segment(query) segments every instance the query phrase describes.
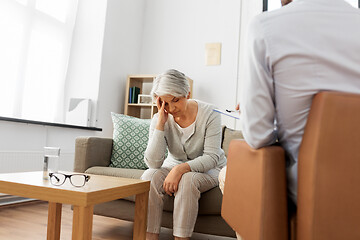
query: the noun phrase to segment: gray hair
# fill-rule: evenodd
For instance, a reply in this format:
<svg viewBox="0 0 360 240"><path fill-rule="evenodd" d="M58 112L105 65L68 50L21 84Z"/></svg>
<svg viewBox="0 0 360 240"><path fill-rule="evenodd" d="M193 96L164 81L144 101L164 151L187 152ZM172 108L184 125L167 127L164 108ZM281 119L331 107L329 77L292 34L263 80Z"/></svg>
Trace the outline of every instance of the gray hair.
<svg viewBox="0 0 360 240"><path fill-rule="evenodd" d="M171 95L175 97L187 97L190 91L190 86L188 81L186 78L185 74L182 73L174 69L170 69L156 77L153 83L153 86L150 94L154 99L158 96Z"/></svg>

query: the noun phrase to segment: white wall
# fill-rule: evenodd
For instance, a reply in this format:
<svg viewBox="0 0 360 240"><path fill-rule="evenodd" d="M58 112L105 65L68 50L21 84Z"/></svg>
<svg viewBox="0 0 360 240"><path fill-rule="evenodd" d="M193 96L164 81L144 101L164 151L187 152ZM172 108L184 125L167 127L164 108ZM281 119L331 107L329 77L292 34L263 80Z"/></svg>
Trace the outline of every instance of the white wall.
<svg viewBox="0 0 360 240"><path fill-rule="evenodd" d="M106 22L103 47L101 69L99 93L98 110L97 114L98 124L103 130L99 135L108 137L112 137L113 127L110 112L124 113L124 106L125 90L127 75L132 74L137 74L139 71L139 63L141 55L141 43L143 30L144 0L108 0L106 16Z"/></svg>
<svg viewBox="0 0 360 240"><path fill-rule="evenodd" d="M194 98L214 104L223 109L230 108L234 108L236 103L236 90L237 72L239 23L240 13L240 0L199 0L195 1L191 0L146 0L145 13L144 30L140 68L140 73L147 73L158 74L170 68L178 69L194 80ZM221 65L213 66L205 66L205 43L211 43L218 42L222 43ZM231 127L234 127L234 120L227 117L223 117L223 123Z"/></svg>
<svg viewBox="0 0 360 240"><path fill-rule="evenodd" d="M93 102L92 106L91 125L102 128L103 132L98 132L95 134L106 137L111 137L113 129L110 112L123 113L124 99L126 79L128 74L135 74L139 72L139 65L143 28L144 0L124 0L120 1L116 0L101 1L93 0L87 1L82 0L79 4L79 9L77 22L75 26L73 48L72 54L69 65L69 69L67 81L67 88L66 107L70 97L77 98L90 98Z"/></svg>
<svg viewBox="0 0 360 240"><path fill-rule="evenodd" d="M194 80L194 98L215 104L221 109L232 108L236 105L237 58L238 60L240 4L238 0L223 1L219 0L186 1L164 0L148 0L126 1L108 0L107 6L106 21L102 55L100 80L97 110L97 126L103 128L103 131L97 135L112 137L112 122L110 116L110 111L123 113L126 77L130 74L157 74L169 68L175 68L182 71ZM220 66L205 66L205 45L209 42L222 42L222 61ZM223 117L223 123L231 127L235 125L231 118Z"/></svg>
<svg viewBox="0 0 360 240"><path fill-rule="evenodd" d="M68 67L67 77L65 87L65 114L67 110L70 98L89 98L92 102L91 126L98 126L96 117L99 86L100 85L99 78L100 80L101 62L106 14L107 1L89 0L79 0L78 7L77 17L74 29L72 47Z"/></svg>

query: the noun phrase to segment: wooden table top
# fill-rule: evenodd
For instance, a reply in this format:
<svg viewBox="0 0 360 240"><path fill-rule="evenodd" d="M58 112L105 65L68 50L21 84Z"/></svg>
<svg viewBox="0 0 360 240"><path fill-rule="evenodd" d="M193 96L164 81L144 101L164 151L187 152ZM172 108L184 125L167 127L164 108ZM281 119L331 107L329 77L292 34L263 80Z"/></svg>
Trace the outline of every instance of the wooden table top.
<svg viewBox="0 0 360 240"><path fill-rule="evenodd" d="M50 180L43 180L43 171L38 171L36 172L25 172L0 174L0 192L13 195L47 201L80 206L90 206L95 204L109 201L149 191L150 182L137 179L124 178L98 175L85 174L91 176L89 181L82 187L76 187L72 186L68 178L62 186L55 186L50 183ZM61 172L67 174L71 174L71 172Z"/></svg>

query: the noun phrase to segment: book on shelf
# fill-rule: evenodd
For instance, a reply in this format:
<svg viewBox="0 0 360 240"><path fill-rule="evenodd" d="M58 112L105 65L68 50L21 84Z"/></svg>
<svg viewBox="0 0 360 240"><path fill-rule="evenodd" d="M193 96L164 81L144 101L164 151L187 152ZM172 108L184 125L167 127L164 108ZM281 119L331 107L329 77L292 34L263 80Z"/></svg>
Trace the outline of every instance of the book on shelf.
<svg viewBox="0 0 360 240"><path fill-rule="evenodd" d="M129 103L137 103L138 99L138 95L140 94L140 88L133 86L135 87L131 87L129 90Z"/></svg>
<svg viewBox="0 0 360 240"><path fill-rule="evenodd" d="M129 88L129 96L128 103L132 103L132 88L133 87Z"/></svg>

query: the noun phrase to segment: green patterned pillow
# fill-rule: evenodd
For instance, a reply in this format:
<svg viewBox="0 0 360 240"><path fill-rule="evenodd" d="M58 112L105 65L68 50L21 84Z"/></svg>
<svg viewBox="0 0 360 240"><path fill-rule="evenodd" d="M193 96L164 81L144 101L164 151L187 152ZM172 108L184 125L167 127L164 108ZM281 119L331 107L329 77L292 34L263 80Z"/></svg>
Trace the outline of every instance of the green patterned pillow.
<svg viewBox="0 0 360 240"><path fill-rule="evenodd" d="M114 130L113 135L113 146L110 167L126 168L137 169L146 169L148 168L144 161L144 152L146 149L149 137L149 131L151 119L141 119L111 112Z"/></svg>

